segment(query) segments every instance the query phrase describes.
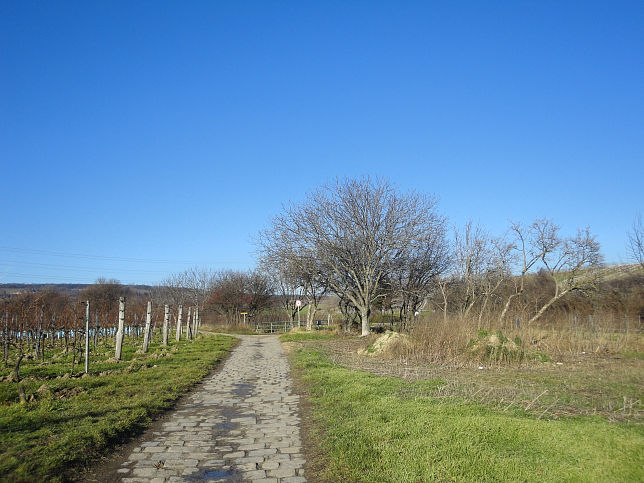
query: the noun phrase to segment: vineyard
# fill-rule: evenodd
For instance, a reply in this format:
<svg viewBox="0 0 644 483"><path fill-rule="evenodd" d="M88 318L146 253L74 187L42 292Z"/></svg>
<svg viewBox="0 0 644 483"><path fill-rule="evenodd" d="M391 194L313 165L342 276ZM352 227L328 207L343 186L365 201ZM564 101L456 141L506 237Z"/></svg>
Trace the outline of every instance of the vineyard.
<svg viewBox="0 0 644 483"><path fill-rule="evenodd" d="M122 358L123 341L127 338L134 343L140 343L141 353L146 353L156 333L161 339L162 345L167 346L170 332L174 328L174 337L177 342L184 338L191 340L198 335L200 322L198 306L189 306L185 312L183 305L178 305L175 312L167 303L162 307L154 307L151 301L145 301L143 297L136 297L126 306L126 297L121 295L123 290L118 284L98 285L89 286L76 300L49 289L39 293L26 293L2 302L2 321L1 332L3 348L3 364L5 368L11 365L14 369L4 379L13 382L20 382L22 361L38 361L45 364L61 354L70 355L70 362L67 371L72 375L77 371L80 363L84 361L84 372L89 374L90 354L97 351L102 352L111 340L114 345L113 359L119 362Z"/></svg>
<svg viewBox="0 0 644 483"><path fill-rule="evenodd" d="M11 481L44 480L66 480L70 473L94 462L98 456L114 445L138 433L157 415L208 373L233 345L233 338L199 334L199 307L156 305L140 297L126 298L119 287L90 287L76 300L50 291L21 295L2 302L2 328L3 362L0 373L0 476Z"/></svg>

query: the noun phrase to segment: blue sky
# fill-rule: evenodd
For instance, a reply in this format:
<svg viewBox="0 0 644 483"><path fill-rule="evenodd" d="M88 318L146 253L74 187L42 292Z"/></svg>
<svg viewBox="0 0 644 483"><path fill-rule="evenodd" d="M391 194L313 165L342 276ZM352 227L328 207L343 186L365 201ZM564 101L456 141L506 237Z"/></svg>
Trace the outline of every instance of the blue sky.
<svg viewBox="0 0 644 483"><path fill-rule="evenodd" d="M432 193L439 198L439 209L456 227L474 219L494 234L503 234L509 219L528 222L538 217L549 216L568 234L589 224L610 263L626 262L626 233L638 212L644 212L644 2L539 1L473 2L282 1L186 2L46 2L0 1L0 224L0 282L90 282L99 276L115 277L126 283L152 283L192 265L242 269L254 266L252 238L287 201L299 201L310 190L336 177L370 175L388 178L400 188Z"/></svg>

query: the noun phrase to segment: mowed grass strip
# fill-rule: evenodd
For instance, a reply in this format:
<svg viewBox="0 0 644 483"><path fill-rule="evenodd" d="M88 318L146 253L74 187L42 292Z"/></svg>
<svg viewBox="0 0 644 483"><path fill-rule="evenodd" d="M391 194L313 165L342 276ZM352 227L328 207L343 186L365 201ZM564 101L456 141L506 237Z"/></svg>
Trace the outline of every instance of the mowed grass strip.
<svg viewBox="0 0 644 483"><path fill-rule="evenodd" d="M545 420L519 409L504 411L454 398L437 398L429 396L444 380L411 382L343 368L330 362L323 353L313 349L299 349L292 355L300 376L310 393L315 422L321 437L320 448L325 456L326 474L317 475L323 481L407 482L438 481L644 481L644 427L630 423L612 424L598 417Z"/></svg>
<svg viewBox="0 0 644 483"><path fill-rule="evenodd" d="M282 342L298 342L314 340L326 340L334 338L335 334L327 332L291 332L280 335L279 338Z"/></svg>
<svg viewBox="0 0 644 483"><path fill-rule="evenodd" d="M120 363L108 361L112 348L108 347L104 355L94 355L90 376L82 378L55 378L71 366L65 358L50 365L25 364L24 373L27 377L23 382L28 397L33 394L34 400L22 405L17 402L17 383L0 382L0 481L65 481L74 469L92 463L96 457L117 443L140 432L158 415L209 373L234 345L236 339L225 336L200 336L194 341L173 342L169 349L153 344L148 354L136 354L136 345L124 345L123 359ZM36 392L43 383L52 388L50 393ZM47 379L47 372L54 378Z"/></svg>

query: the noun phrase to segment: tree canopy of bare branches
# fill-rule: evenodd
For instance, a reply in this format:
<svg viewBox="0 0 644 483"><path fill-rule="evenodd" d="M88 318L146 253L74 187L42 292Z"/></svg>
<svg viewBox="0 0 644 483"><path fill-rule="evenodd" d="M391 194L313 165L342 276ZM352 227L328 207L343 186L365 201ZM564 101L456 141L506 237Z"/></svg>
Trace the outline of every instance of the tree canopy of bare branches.
<svg viewBox="0 0 644 483"><path fill-rule="evenodd" d="M383 282L397 272L403 272L405 266L422 253L430 251L427 244L438 239L435 235L439 218L435 213L435 199L415 193L400 193L388 182L365 177L360 179L337 180L314 191L302 203L285 207L284 211L273 219L270 228L260 234L259 246L262 257L276 266L291 266L313 276L327 288L355 307L360 316L363 336L370 333L369 318L373 303L385 294ZM416 273L408 277L418 278Z"/></svg>
<svg viewBox="0 0 644 483"><path fill-rule="evenodd" d="M255 316L262 310L270 306L272 302L274 289L270 279L266 274L257 270L246 272L230 270L226 270L214 274L212 289L207 300L206 305L211 309L225 317L228 324L240 324L240 313L245 312L251 317Z"/></svg>
<svg viewBox="0 0 644 483"><path fill-rule="evenodd" d="M642 223L642 218L641 214L638 214L633 223L631 231L628 232L628 249L630 258L637 263L644 267L644 227Z"/></svg>

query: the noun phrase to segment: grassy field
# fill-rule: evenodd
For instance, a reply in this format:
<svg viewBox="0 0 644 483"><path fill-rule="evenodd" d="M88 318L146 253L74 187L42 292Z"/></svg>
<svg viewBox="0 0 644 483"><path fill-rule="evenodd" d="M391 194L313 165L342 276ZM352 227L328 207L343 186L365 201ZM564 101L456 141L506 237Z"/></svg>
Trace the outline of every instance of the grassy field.
<svg viewBox="0 0 644 483"><path fill-rule="evenodd" d="M588 415L583 401L573 394L564 402L569 412L552 417L550 412L543 412L539 402L524 405L503 401L504 387L526 377L526 384L540 384L562 398L568 390L560 385L564 379L553 376L548 365L522 370L521 376L513 372L491 371L487 373L484 386L498 389L496 404L493 400L477 401L468 391L445 393L443 389L468 384L467 374L473 377L477 372L460 373L443 372L441 377L417 377L407 381L402 377L388 377L344 366L348 362L329 349L342 341L312 341L291 353L296 375L306 388L311 405L309 412L315 422L308 438L318 447L312 449L316 478L320 481L583 481L642 481L644 477L644 428L636 416L621 422L613 422L601 415ZM641 396L641 386L632 388L642 377L629 374L609 388L609 392L629 391ZM595 383L586 379L587 387L593 387ZM580 404L578 414L571 409ZM583 384L580 379L577 383L579 390Z"/></svg>
<svg viewBox="0 0 644 483"><path fill-rule="evenodd" d="M151 421L205 376L226 354L235 342L234 338L223 336L200 336L194 341L173 342L167 349L154 342L147 354L136 353L141 341L136 346L130 341L125 341L121 363L109 359L113 356L113 342L99 346L90 356L90 374L82 377L70 376L71 354L47 353L47 362L24 361L21 369L23 386L28 400L24 405L19 403L17 382L0 381L0 481L64 481L76 469L89 464L112 446L143 430ZM0 369L0 377L9 374L10 368Z"/></svg>

